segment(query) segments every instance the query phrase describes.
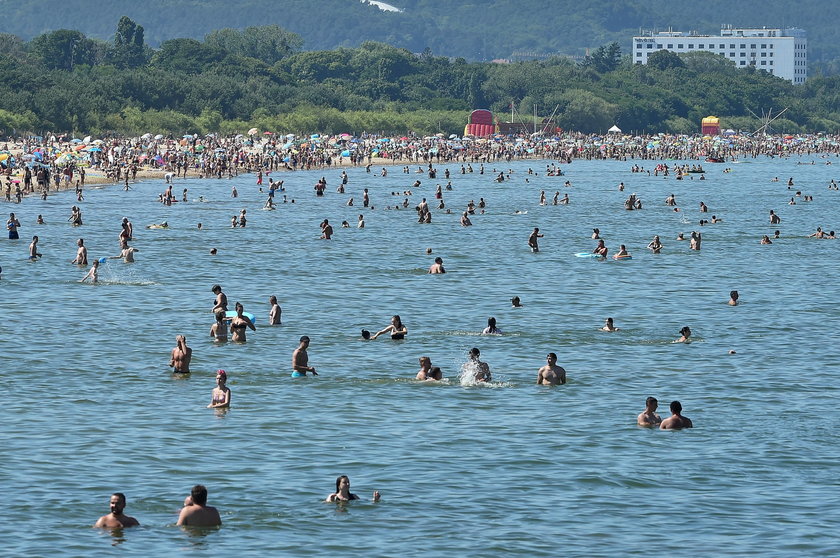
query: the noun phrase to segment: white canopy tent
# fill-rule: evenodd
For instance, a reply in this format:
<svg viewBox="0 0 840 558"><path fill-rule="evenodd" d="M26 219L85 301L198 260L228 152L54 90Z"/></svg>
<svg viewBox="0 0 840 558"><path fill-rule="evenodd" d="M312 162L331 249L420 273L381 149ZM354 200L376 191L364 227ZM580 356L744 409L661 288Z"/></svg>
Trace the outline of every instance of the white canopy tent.
<svg viewBox="0 0 840 558"><path fill-rule="evenodd" d="M614 125L608 130L608 133L621 133L622 131L618 126Z"/></svg>

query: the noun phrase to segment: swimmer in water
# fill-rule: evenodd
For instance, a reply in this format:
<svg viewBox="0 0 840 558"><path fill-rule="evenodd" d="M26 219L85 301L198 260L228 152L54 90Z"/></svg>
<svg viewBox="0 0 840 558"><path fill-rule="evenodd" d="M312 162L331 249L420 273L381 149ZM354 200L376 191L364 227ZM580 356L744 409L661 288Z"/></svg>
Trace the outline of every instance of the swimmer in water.
<svg viewBox="0 0 840 558"><path fill-rule="evenodd" d="M78 250L75 258L70 262L78 265L88 265L87 253L87 249L84 245L84 239L80 237L77 241Z"/></svg>
<svg viewBox="0 0 840 558"><path fill-rule="evenodd" d="M760 244L765 245L773 244L769 237L768 235L763 235L762 240L761 238Z"/></svg>
<svg viewBox="0 0 840 558"><path fill-rule="evenodd" d="M176 347L172 349L169 366L173 368L173 374L190 374L190 365L192 354L192 349L187 346L185 335L176 335Z"/></svg>
<svg viewBox="0 0 840 558"><path fill-rule="evenodd" d="M433 265L429 267L428 274L442 274L446 272L443 266L443 261L441 257L436 257Z"/></svg>
<svg viewBox="0 0 840 558"><path fill-rule="evenodd" d="M690 343L691 329L687 326L685 326L679 330L681 337L674 341L674 343Z"/></svg>
<svg viewBox="0 0 840 558"><path fill-rule="evenodd" d="M308 366L308 354L307 350L310 343L310 338L307 336L302 336L300 339L298 348L293 352L292 359L292 369L293 367L292 377L297 377L306 376L306 372L310 372L316 376L318 375L314 367Z"/></svg>
<svg viewBox="0 0 840 558"><path fill-rule="evenodd" d="M627 258L631 257L629 253L626 249L625 245L621 244L619 251L612 257L615 259Z"/></svg>
<svg viewBox="0 0 840 558"><path fill-rule="evenodd" d="M646 407L644 411L637 416L637 424L640 426L649 427L658 426L662 421L661 417L656 412L658 405L658 400L653 397L648 397L646 400Z"/></svg>
<svg viewBox="0 0 840 558"><path fill-rule="evenodd" d="M210 332L210 336L214 338L218 342L226 342L228 338L228 328L226 322L226 311L220 310L215 313L216 322L211 327Z"/></svg>
<svg viewBox="0 0 840 558"><path fill-rule="evenodd" d="M522 306L520 298L521 297L515 296L511 298L511 301L512 307L517 308L521 308Z"/></svg>
<svg viewBox="0 0 840 558"><path fill-rule="evenodd" d="M360 500L359 496L350 492L350 479L345 474L336 478L336 491L332 493L326 498L325 502L330 503L345 502L355 500ZM380 494L378 491L374 491L372 501L375 502L379 502L380 498Z"/></svg>
<svg viewBox="0 0 840 558"><path fill-rule="evenodd" d="M659 254L663 246L658 235L656 235L651 242L646 246L655 254Z"/></svg>
<svg viewBox="0 0 840 558"><path fill-rule="evenodd" d="M738 305L739 294L737 290L732 290L730 293L730 298L728 302L728 305L733 306Z"/></svg>
<svg viewBox="0 0 840 558"><path fill-rule="evenodd" d="M601 331L612 332L619 331L620 328L618 328L614 326L614 322L612 317L608 317L605 321L605 325L601 328L600 329Z"/></svg>
<svg viewBox="0 0 840 558"><path fill-rule="evenodd" d="M387 326L373 335L372 335L371 339L375 340L380 335L384 333L390 333L391 339L394 340L403 340L407 334L407 327L402 323L399 315L394 315L391 320L391 323Z"/></svg>
<svg viewBox="0 0 840 558"><path fill-rule="evenodd" d="M433 377L432 372L433 369L431 360L429 356L424 356L419 358L420 368L416 376L417 380L425 381L432 380L440 380L440 377ZM441 369L437 368L438 372Z"/></svg>
<svg viewBox="0 0 840 558"><path fill-rule="evenodd" d="M488 364L480 360L480 353L479 349L474 347L470 350L468 355L469 359L469 364L472 364L475 368L475 372L474 381L479 382L491 382L492 378L489 366Z"/></svg>
<svg viewBox="0 0 840 558"><path fill-rule="evenodd" d="M566 384L566 370L556 364L557 360L557 355L553 352L548 354L546 358L547 364L540 368L538 372L537 385L548 385L552 386Z"/></svg>
<svg viewBox="0 0 840 558"><path fill-rule="evenodd" d="M672 415L661 422L660 429L666 430L671 429L693 428L693 423L689 418L681 415L682 409L681 403L678 401L671 401L670 408Z"/></svg>
<svg viewBox="0 0 840 558"><path fill-rule="evenodd" d="M42 254L37 251L37 245L39 241L39 237L34 235L32 241L29 247L29 260L34 261L37 259L42 257Z"/></svg>
<svg viewBox="0 0 840 558"><path fill-rule="evenodd" d="M272 295L269 299L269 303L271 304L271 308L269 314L269 325L281 325L281 318L282 310L278 303L276 296Z"/></svg>
<svg viewBox="0 0 840 558"><path fill-rule="evenodd" d="M213 309L211 310L214 314L221 310L227 312L227 298L225 294L224 294L220 285L217 284L212 286L211 290L216 296Z"/></svg>
<svg viewBox="0 0 840 558"><path fill-rule="evenodd" d="M608 252L608 248L606 247L603 239L599 239L597 247L593 250L593 254L602 257L606 257Z"/></svg>
<svg viewBox="0 0 840 558"><path fill-rule="evenodd" d="M539 233L539 228L534 226L534 229L530 235L528 239L528 244L530 248L533 253L539 252L538 239L544 237L544 235Z"/></svg>
<svg viewBox="0 0 840 558"><path fill-rule="evenodd" d="M496 321L495 317L488 317L487 327L482 331L482 334L487 335L503 335L503 331L496 327Z"/></svg>
<svg viewBox="0 0 840 558"><path fill-rule="evenodd" d="M600 239L600 230L597 228L593 228L593 232L591 236L591 238L596 240Z"/></svg>
<svg viewBox="0 0 840 558"><path fill-rule="evenodd" d="M213 390L211 394L211 403L206 407L211 408L226 408L230 406L231 390L226 385L227 375L225 371L221 369L217 371L216 380L217 385Z"/></svg>
<svg viewBox="0 0 840 558"><path fill-rule="evenodd" d="M245 332L248 327L255 332L256 329L252 321L248 317L244 315L244 306L238 302L235 305L236 316L231 321L229 329L231 334L231 339L233 342L244 343L246 342L246 337Z"/></svg>
<svg viewBox="0 0 840 558"><path fill-rule="evenodd" d="M84 277L78 282L83 282L89 278L93 284L98 283L98 272L99 260L94 260L91 268L88 272L85 277Z"/></svg>
<svg viewBox="0 0 840 558"><path fill-rule="evenodd" d="M116 529L121 529L140 525L139 521L132 517L125 515L123 512L126 505L126 496L122 493L118 492L111 495L110 500L110 513L99 518L93 527L95 528Z"/></svg>

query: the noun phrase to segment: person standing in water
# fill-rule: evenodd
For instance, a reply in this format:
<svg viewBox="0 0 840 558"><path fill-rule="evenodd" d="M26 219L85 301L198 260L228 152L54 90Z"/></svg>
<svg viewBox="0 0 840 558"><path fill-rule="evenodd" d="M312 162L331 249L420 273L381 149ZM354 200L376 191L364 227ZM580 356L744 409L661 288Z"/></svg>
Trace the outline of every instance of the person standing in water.
<svg viewBox="0 0 840 558"><path fill-rule="evenodd" d="M8 238L11 239L19 239L19 234L17 229L21 226L20 221L16 218L15 213L12 212L7 222Z"/></svg>
<svg viewBox="0 0 840 558"><path fill-rule="evenodd" d="M538 227L535 227L528 239L528 245L533 253L539 252L538 242L538 238L542 238L545 236L542 234L540 234Z"/></svg>
<svg viewBox="0 0 840 558"><path fill-rule="evenodd" d="M277 301L276 296L272 295L269 300L271 307L269 314L269 325L281 325L281 318L282 310Z"/></svg>
<svg viewBox="0 0 840 558"><path fill-rule="evenodd" d="M222 522L218 510L214 507L206 505L207 499L207 489L202 485L195 485L192 489L190 495L180 513L177 523L178 526L205 527L210 527L221 526Z"/></svg>
<svg viewBox="0 0 840 558"><path fill-rule="evenodd" d="M32 242L29 247L29 260L34 261L43 255L37 251L37 247L39 240L39 236L33 236Z"/></svg>
<svg viewBox="0 0 840 558"><path fill-rule="evenodd" d="M110 500L110 513L99 518L93 528L118 529L132 527L140 525L139 521L132 517L128 516L123 513L126 505L126 496L122 493L118 492L111 495Z"/></svg>
<svg viewBox="0 0 840 558"><path fill-rule="evenodd" d="M189 374L190 370L189 366L191 361L192 353L192 349L187 346L185 336L178 334L180 335L176 335L176 347L172 349L169 366L173 368L173 374Z"/></svg>
<svg viewBox="0 0 840 558"><path fill-rule="evenodd" d="M298 348L293 352L292 359L292 369L293 367L292 377L301 377L306 376L306 372L310 372L316 376L318 375L314 367L308 366L308 354L307 350L310 343L310 338L307 336L301 336Z"/></svg>
<svg viewBox="0 0 840 558"><path fill-rule="evenodd" d="M225 371L221 369L217 371L216 379L217 385L213 390L211 396L211 403L206 407L211 408L226 408L230 406L231 390L226 385L227 375Z"/></svg>
<svg viewBox="0 0 840 558"><path fill-rule="evenodd" d="M566 384L566 370L557 365L557 355L553 352L548 354L546 358L548 363L539 369L536 383L539 385L549 385L552 386Z"/></svg>
<svg viewBox="0 0 840 558"><path fill-rule="evenodd" d="M672 401L670 405L671 416L664 420L660 424L660 429L666 430L669 429L674 429L693 428L693 423L689 418L681 415L682 409L681 403L678 401Z"/></svg>
<svg viewBox="0 0 840 558"><path fill-rule="evenodd" d="M94 260L91 268L85 276L78 282L83 282L88 279L90 279L92 283L96 284L98 281L98 274L99 260Z"/></svg>
<svg viewBox="0 0 840 558"><path fill-rule="evenodd" d="M70 262L78 265L88 265L87 254L87 249L84 245L84 239L80 237L77 241L78 250L75 258Z"/></svg>
<svg viewBox="0 0 840 558"><path fill-rule="evenodd" d="M662 421L661 417L656 412L658 405L658 400L653 397L648 397L646 400L646 407L644 411L637 416L637 424L640 426L650 427L659 425Z"/></svg>

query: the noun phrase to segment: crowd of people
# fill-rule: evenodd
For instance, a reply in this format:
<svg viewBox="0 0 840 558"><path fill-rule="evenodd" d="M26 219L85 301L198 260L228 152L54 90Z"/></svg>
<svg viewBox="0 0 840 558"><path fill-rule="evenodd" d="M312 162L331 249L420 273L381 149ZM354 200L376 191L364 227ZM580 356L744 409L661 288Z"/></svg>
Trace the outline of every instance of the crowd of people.
<svg viewBox="0 0 840 558"><path fill-rule="evenodd" d="M322 169L347 163L370 170L375 156L388 152L388 162L409 161L418 165L418 172L436 180L439 164L456 163L456 173L485 172L484 165L522 158L551 157L567 163L575 158L658 159L665 157L696 159L713 153L722 157L787 156L793 154L837 154L837 147L822 137L808 137L794 143L781 139L732 138L727 144L711 143L704 139L657 138L653 148L649 137L629 142L598 143L590 136L571 135L556 141L454 141L441 138L382 142L375 136L360 138L349 157L342 154L348 143L310 142L312 149L291 149L302 144L289 138L268 137L258 141L245 136L109 140L90 159L91 166L128 185L128 177L135 179L142 164L154 164L166 173L167 190L160 199L169 206L174 200L172 181L190 175L221 178L253 172L261 191L265 175L276 170ZM209 336L217 342L247 343L247 331L257 331L254 321L239 301L229 313L227 297L218 283L211 288L214 298ZM133 226L127 217L119 225L119 255L90 260L84 238L78 238L72 265L91 266L81 281L98 282L99 265L109 259L121 259L126 263L134 263ZM77 201L83 202L84 167L58 166L46 154L36 174L24 180L21 196L36 192L35 182L43 193L49 191L50 173L69 185L77 180ZM181 510L176 524L186 526L219 526L222 522L217 509L207 505L207 489L196 484ZM683 415L680 401L670 402L671 416L663 420L657 413L658 399L648 396L645 409L637 418L638 426L674 430L694 427L692 421ZM139 525L136 519L125 515L126 497L120 492L110 497L110 513L97 520L95 527L121 528ZM309 357L310 338L304 334L291 355L291 377L319 376ZM537 372L536 385L557 386L568 383L566 370L558 364L558 354L551 352ZM174 374L189 375L193 352L184 335L178 334L168 362ZM481 360L479 348L469 349L463 368L475 385L494 381L489 364ZM372 341L384 336L394 341L406 341L409 327L395 314L387 325L374 332L362 330L362 339ZM217 370L208 408L224 409L232 405L227 371ZM420 356L416 381L444 382L444 372L427 356ZM350 490L349 478L342 476L336 480L336 490L327 497L327 502L342 502L359 499ZM654 172L679 177L705 172L701 165L670 166L660 162ZM471 199L460 215L460 226L472 226L471 216L482 215L487 203L483 196L476 205ZM443 193L453 189L449 167L442 171L448 183L445 188L438 184L435 194L438 209L447 211ZM275 295L269 298L268 324L281 326L282 310ZM591 255L605 259L610 251L596 227L590 237L597 242ZM415 208L420 223L431 223L433 209L424 197ZM13 211L6 223L9 239L19 239L20 218ZM535 226L526 239L532 253L540 252L539 240L546 236ZM273 208L275 191L285 191L282 179L276 182L270 177L266 208ZM407 208L412 191L422 185L418 179L409 190L391 193L405 198L392 209ZM320 239L329 240L336 234L327 218L320 223ZM489 317L483 335L503 335L495 317ZM701 251L702 232L690 231L689 249ZM83 226L81 208L73 205L69 221L75 226ZM691 343L692 330L684 325L674 343ZM625 210L641 210L641 201L634 192L625 203ZM427 272L435 275L447 273L439 255ZM29 246L29 260L41 259L36 234ZM323 197L327 191L327 178L321 178L314 187L314 196ZM511 172L492 169L492 181L510 181ZM246 227L246 209L231 219L231 227ZM664 249L658 234L646 247L657 255ZM609 333L621 331L610 316L601 329ZM362 207L374 210L369 190L362 191ZM569 194L561 198L559 190L554 193L553 205L569 205ZM663 202L675 212L681 212L674 193ZM349 180L344 170L336 193L345 194ZM631 258L631 254L622 243L613 258ZM558 166L546 166L546 176L564 176ZM819 228L810 237L832 239L836 236ZM770 225L780 225L781 217L773 210L768 211ZM728 305L739 305L739 292L732 290ZM791 200L813 201L813 197L797 192ZM701 218L699 226L723 222L715 214L709 222ZM6 199L12 202L11 183L7 178ZM510 299L514 309L522 306L520 296ZM634 163L631 173L651 172ZM22 147L25 153L37 147L27 140ZM547 205L546 194L541 191L539 204ZM359 214L358 228L364 228L364 214ZM31 168L24 164L20 168L31 175ZM760 242L772 245L768 234ZM701 200L700 213L709 209ZM793 188L793 178L788 180L788 190ZM379 492L374 492L373 501L379 501ZM681 232L675 240L687 240ZM408 174L411 167L403 166L403 173ZM345 205L355 205L352 196ZM384 166L380 176L388 176ZM234 186L231 197L238 196ZM169 227L165 222L156 228Z"/></svg>

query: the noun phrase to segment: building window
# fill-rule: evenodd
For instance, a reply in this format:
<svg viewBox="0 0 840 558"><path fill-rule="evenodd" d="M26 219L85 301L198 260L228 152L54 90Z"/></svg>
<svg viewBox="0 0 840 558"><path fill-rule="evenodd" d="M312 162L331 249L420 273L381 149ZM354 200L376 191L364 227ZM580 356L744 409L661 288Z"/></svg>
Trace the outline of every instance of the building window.
<svg viewBox="0 0 840 558"><path fill-rule="evenodd" d="M733 58L736 56L736 53L732 52L731 53L730 51L729 56Z"/></svg>
<svg viewBox="0 0 840 558"><path fill-rule="evenodd" d="M765 44L761 44L761 48L764 49L768 48L767 47L767 45Z"/></svg>
<svg viewBox="0 0 840 558"><path fill-rule="evenodd" d="M761 57L766 57L767 55L767 53L763 52L761 53Z"/></svg>
<svg viewBox="0 0 840 558"><path fill-rule="evenodd" d="M730 49L732 49L736 48L736 45L734 44L730 44ZM742 47L743 49L743 45L741 45Z"/></svg>
<svg viewBox="0 0 840 558"><path fill-rule="evenodd" d="M775 70L771 69L769 71L770 74L772 74L775 72L773 71Z"/></svg>
<svg viewBox="0 0 840 558"><path fill-rule="evenodd" d="M648 43L646 46L647 49L651 49L653 48L653 44L652 43Z"/></svg>
<svg viewBox="0 0 840 558"><path fill-rule="evenodd" d="M636 55L637 57L641 57L642 55L642 53L641 52L637 52Z"/></svg>
<svg viewBox="0 0 840 558"><path fill-rule="evenodd" d="M755 44L751 44L750 47L752 49L756 49L757 47L757 45Z"/></svg>
<svg viewBox="0 0 840 558"><path fill-rule="evenodd" d="M746 53L745 52L741 52L740 55L742 58L746 56ZM734 56L734 53L731 54Z"/></svg>
<svg viewBox="0 0 840 558"><path fill-rule="evenodd" d="M773 65L773 60L771 60L769 61L769 65L773 66L771 65Z"/></svg>
<svg viewBox="0 0 840 558"><path fill-rule="evenodd" d="M772 52L770 52L769 55L771 58L773 57L774 53Z"/></svg>
<svg viewBox="0 0 840 558"><path fill-rule="evenodd" d="M704 49L704 44L699 44L698 47L700 49Z"/></svg>
<svg viewBox="0 0 840 558"><path fill-rule="evenodd" d="M679 49L683 49L684 47L684 45L682 44L678 44L677 47Z"/></svg>
<svg viewBox="0 0 840 558"><path fill-rule="evenodd" d="M719 44L719 48L722 49L726 48L725 47L725 44ZM732 45L732 48L734 48L734 45Z"/></svg>
<svg viewBox="0 0 840 558"><path fill-rule="evenodd" d="M695 48L694 47L694 44L688 44L688 48L691 49Z"/></svg>
<svg viewBox="0 0 840 558"><path fill-rule="evenodd" d="M740 65L742 66L746 65L746 63L743 59L741 62L740 60Z"/></svg>
<svg viewBox="0 0 840 558"><path fill-rule="evenodd" d="M673 44L668 44L667 47L668 50L673 49Z"/></svg>
<svg viewBox="0 0 840 558"><path fill-rule="evenodd" d="M761 63L762 66L765 66L766 65L766 61L762 60Z"/></svg>

